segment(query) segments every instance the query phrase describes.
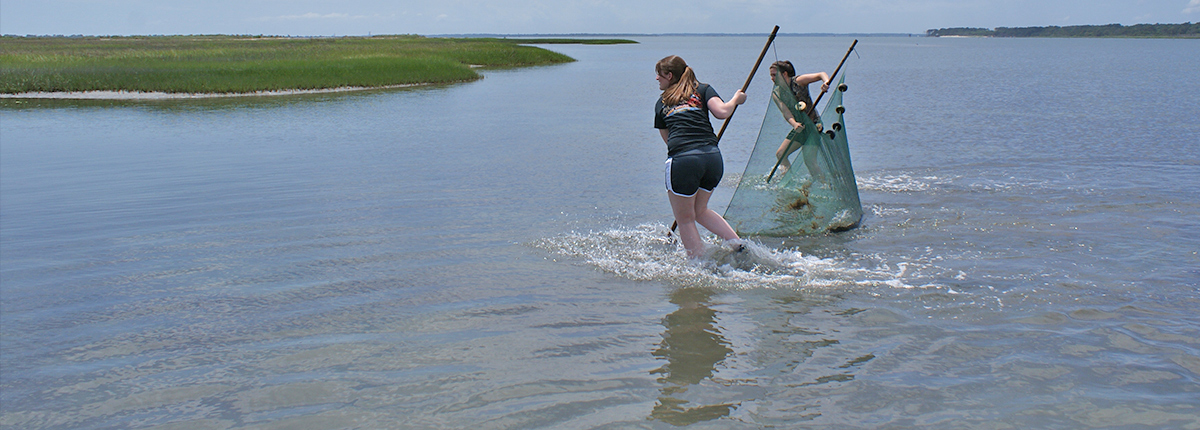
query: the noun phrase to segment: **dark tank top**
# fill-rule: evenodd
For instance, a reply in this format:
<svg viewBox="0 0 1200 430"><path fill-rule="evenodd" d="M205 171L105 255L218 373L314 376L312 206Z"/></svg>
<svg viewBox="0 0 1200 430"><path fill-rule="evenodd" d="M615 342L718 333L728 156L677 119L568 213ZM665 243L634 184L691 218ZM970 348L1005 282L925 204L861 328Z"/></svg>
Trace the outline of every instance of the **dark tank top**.
<svg viewBox="0 0 1200 430"><path fill-rule="evenodd" d="M816 111L816 109L812 107L812 100L807 85L802 85L798 84L793 80L790 84L790 89L796 97L797 101L804 102L806 106L806 110L809 117L814 123L819 122L819 116Z"/></svg>

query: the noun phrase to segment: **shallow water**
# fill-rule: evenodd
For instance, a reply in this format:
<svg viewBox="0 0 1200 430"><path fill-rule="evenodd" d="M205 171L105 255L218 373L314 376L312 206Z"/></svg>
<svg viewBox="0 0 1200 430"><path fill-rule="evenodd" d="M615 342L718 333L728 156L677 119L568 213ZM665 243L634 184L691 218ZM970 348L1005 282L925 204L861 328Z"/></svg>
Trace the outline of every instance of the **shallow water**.
<svg viewBox="0 0 1200 430"><path fill-rule="evenodd" d="M671 216L660 181L664 147L651 125L654 60L680 54L726 97L741 85L764 40L756 37L646 37L638 45L549 47L581 60L567 65L492 71L474 83L400 90L223 100L127 101L0 101L0 425L15 428L459 428L672 428L683 425L699 428L1200 428L1200 194L1200 80L1200 44L1186 40L864 38L847 63L847 128L866 215L860 228L831 236L754 239L747 252L735 255L714 242L707 263L692 264L665 234ZM713 203L726 204L766 111L768 86L764 67L722 140L728 174ZM768 55L823 67L836 66L850 39L784 37Z"/></svg>

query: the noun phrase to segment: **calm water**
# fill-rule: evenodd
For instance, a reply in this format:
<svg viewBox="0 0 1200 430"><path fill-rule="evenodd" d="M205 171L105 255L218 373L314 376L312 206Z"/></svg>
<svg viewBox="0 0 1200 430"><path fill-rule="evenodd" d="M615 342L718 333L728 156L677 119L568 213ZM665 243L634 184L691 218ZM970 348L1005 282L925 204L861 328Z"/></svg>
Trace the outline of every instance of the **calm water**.
<svg viewBox="0 0 1200 430"><path fill-rule="evenodd" d="M567 65L485 72L486 79L461 85L330 95L148 102L0 101L0 424L7 428L677 428L1200 428L1200 78L1200 42L1189 40L1114 40L865 38L847 63L846 121L866 215L859 230L821 237L760 238L740 260L715 250L709 264L691 265L664 233L671 217L660 177L665 148L651 126L655 60L679 53L726 97L742 84L765 37L646 37L637 45L551 47L581 60ZM769 99L765 65L722 140L728 174L713 203L722 210L745 164ZM784 37L766 59L791 59L803 70L834 68L850 39Z"/></svg>

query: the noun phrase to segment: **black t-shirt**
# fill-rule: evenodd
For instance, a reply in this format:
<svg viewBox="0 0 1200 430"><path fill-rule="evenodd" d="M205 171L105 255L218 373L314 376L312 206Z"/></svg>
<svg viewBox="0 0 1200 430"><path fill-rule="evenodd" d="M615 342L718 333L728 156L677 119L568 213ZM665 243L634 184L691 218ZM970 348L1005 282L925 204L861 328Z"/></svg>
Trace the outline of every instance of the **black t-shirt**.
<svg viewBox="0 0 1200 430"><path fill-rule="evenodd" d="M713 97L719 97L716 91L709 85L701 83L697 86L696 93L679 105L669 107L665 105L660 97L655 106L654 128L668 130L667 148L669 156L685 151L711 145L716 146L717 140L708 116L709 112L707 101Z"/></svg>

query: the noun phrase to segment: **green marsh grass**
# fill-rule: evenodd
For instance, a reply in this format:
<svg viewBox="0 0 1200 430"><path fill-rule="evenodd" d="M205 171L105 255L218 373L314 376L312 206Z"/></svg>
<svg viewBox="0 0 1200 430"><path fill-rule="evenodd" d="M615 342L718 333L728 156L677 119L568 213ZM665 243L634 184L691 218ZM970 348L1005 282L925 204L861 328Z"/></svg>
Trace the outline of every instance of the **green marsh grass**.
<svg viewBox="0 0 1200 430"><path fill-rule="evenodd" d="M544 65L574 61L571 57L528 45L529 40L470 38L428 38L420 36L386 36L330 38L268 38L225 36L157 36L153 37L72 38L56 37L0 37L0 93L87 91L107 90L179 93L243 93L261 91L324 89L347 87L379 87L412 84L461 82L480 78L472 67L512 67Z"/></svg>

